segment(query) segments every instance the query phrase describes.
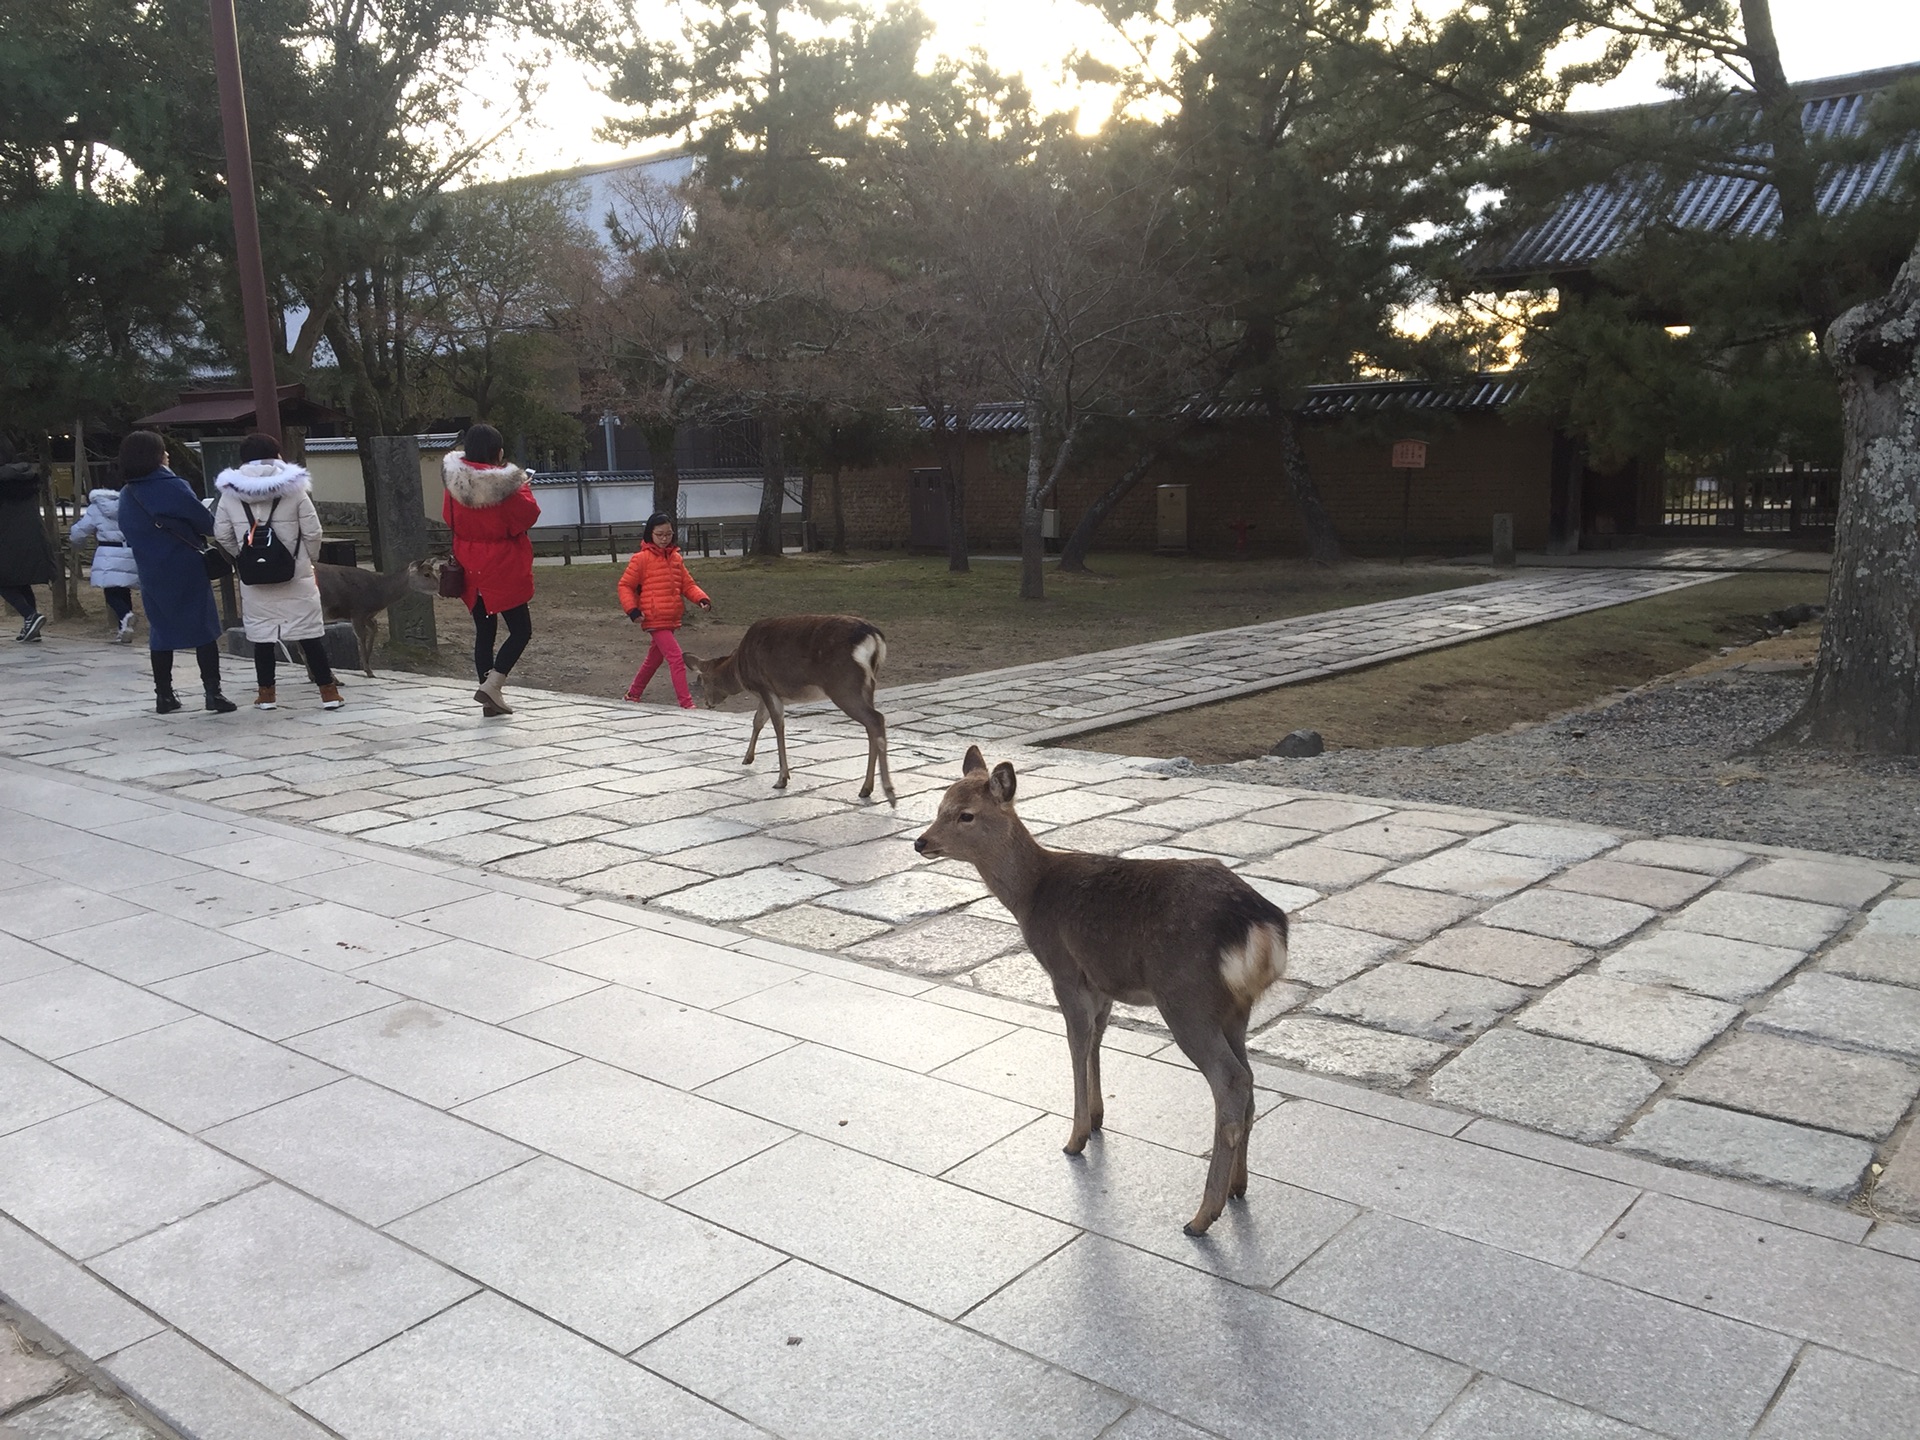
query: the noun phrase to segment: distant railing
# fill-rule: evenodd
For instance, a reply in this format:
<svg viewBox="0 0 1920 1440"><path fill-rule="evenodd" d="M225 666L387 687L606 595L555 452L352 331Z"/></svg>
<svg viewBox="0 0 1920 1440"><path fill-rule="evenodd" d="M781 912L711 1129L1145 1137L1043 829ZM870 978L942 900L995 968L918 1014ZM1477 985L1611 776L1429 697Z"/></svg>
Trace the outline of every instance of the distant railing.
<svg viewBox="0 0 1920 1440"><path fill-rule="evenodd" d="M566 564L576 556L605 554L619 560L638 548L646 519L656 511L652 470L552 471L535 473L531 481L542 507L541 521L532 534L537 554L559 555ZM693 468L680 471L676 520L687 553L751 553L763 489L762 472L747 468ZM805 523L805 475L789 472L786 480L782 519L782 545L812 548L811 526Z"/></svg>
<svg viewBox="0 0 1920 1440"><path fill-rule="evenodd" d="M1668 476L1662 522L1666 529L1695 533L1714 531L1733 534L1818 534L1835 529L1839 483L1838 471L1801 466L1742 477Z"/></svg>

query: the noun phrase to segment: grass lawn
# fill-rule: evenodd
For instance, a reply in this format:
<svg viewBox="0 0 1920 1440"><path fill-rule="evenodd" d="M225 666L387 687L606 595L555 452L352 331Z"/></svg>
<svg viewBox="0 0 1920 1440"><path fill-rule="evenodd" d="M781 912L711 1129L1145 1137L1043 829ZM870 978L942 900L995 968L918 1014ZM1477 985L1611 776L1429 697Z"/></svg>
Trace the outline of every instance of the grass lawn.
<svg viewBox="0 0 1920 1440"><path fill-rule="evenodd" d="M883 628L890 648L881 686L899 685L1473 584L1494 573L1457 565L1359 562L1323 570L1304 561L1195 560L1123 553L1099 557L1093 576L1062 576L1049 569L1045 602L1019 600L1017 562L1000 559L976 560L970 574L950 575L942 558L892 554L838 558L828 555L790 556L778 562L689 557L689 569L715 602L711 617L692 611L679 639L689 652L710 656L727 653L754 619L791 613L853 613ZM646 637L621 614L615 594L619 570L603 563L537 567L533 642L513 678L529 686L603 695L622 694L646 649ZM438 619L444 673L467 674L463 658L472 626L456 602L440 601ZM666 677L661 674L647 693L653 703L672 703Z"/></svg>
<svg viewBox="0 0 1920 1440"><path fill-rule="evenodd" d="M1765 635L1760 617L1798 602L1824 603L1828 577L1822 573L1739 573L1726 579L1313 682L1144 721L1070 741L1072 746L1128 755L1187 756L1202 764L1262 756L1281 737L1298 727L1319 730L1330 747L1439 746L1545 719L1709 659L1725 646L1749 644Z"/></svg>

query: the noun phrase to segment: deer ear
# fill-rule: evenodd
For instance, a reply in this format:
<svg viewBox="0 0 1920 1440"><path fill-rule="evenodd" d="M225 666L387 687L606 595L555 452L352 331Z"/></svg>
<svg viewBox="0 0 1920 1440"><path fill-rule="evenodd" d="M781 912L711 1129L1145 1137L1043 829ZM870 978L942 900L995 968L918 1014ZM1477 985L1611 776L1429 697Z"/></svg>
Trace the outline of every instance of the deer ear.
<svg viewBox="0 0 1920 1440"><path fill-rule="evenodd" d="M970 746L963 760L963 775L986 771L987 767L982 754L978 746Z"/></svg>
<svg viewBox="0 0 1920 1440"><path fill-rule="evenodd" d="M1001 803L1010 803L1014 798L1016 786L1016 778L1013 766L1007 762L1002 762L993 768L989 783L989 792L993 798Z"/></svg>

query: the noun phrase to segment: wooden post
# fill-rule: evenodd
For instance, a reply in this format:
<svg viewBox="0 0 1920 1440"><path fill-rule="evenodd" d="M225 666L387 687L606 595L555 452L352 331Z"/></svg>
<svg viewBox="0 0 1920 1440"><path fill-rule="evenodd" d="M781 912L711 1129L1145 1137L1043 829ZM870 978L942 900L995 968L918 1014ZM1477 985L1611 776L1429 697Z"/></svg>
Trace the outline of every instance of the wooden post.
<svg viewBox="0 0 1920 1440"><path fill-rule="evenodd" d="M251 152L237 35L234 0L209 0L215 69L221 110L226 170L236 248L236 269L245 326L250 378L255 405L255 429L279 440L281 433L274 359L276 354L259 234Z"/></svg>
<svg viewBox="0 0 1920 1440"><path fill-rule="evenodd" d="M72 476L73 519L77 521L89 486L83 420L77 418L74 423L74 459ZM77 615L84 613L81 604L79 589L79 560L73 545L63 534L66 559L66 601L70 613Z"/></svg>
<svg viewBox="0 0 1920 1440"><path fill-rule="evenodd" d="M78 613L77 604L70 602L67 582L72 548L63 544L65 538L59 531L56 503L52 482L51 435L44 437L41 490L43 531L55 561L56 573L53 583L49 586L52 611L59 618L67 618Z"/></svg>

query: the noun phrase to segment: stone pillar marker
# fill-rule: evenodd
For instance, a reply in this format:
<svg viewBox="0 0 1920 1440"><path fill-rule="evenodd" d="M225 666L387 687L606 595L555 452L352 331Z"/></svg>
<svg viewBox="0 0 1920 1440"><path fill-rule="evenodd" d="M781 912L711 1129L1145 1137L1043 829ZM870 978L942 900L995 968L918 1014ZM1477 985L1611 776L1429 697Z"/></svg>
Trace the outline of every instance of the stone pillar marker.
<svg viewBox="0 0 1920 1440"><path fill-rule="evenodd" d="M1516 564L1513 530L1513 516L1509 514L1497 514L1492 517L1492 536L1491 540L1492 564L1497 567L1512 567Z"/></svg>
<svg viewBox="0 0 1920 1440"><path fill-rule="evenodd" d="M429 553L420 465L420 449L417 436L373 436L362 443L362 462L375 567L382 572L398 572ZM419 660L431 656L437 645L432 596L410 592L387 611L387 654L408 654Z"/></svg>

